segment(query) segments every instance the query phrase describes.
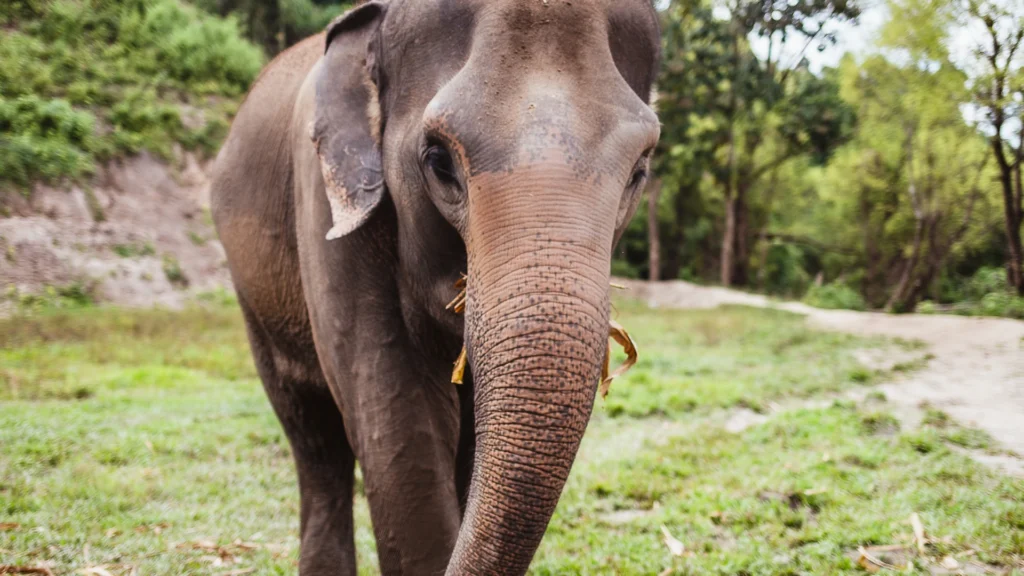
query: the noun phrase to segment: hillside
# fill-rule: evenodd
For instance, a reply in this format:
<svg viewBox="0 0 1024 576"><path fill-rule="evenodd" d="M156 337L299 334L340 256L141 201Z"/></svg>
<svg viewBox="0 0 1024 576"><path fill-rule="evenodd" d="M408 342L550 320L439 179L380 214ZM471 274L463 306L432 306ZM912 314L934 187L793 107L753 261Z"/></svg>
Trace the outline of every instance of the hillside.
<svg viewBox="0 0 1024 576"><path fill-rule="evenodd" d="M141 305L157 302L174 305L188 294L227 285L221 250L204 209L208 166L228 128L236 106L265 61L263 49L248 41L235 17L222 18L179 0L22 0L0 4L0 23L5 37L0 45L0 251L0 286L9 305L30 305L41 300L73 304L94 299Z"/></svg>

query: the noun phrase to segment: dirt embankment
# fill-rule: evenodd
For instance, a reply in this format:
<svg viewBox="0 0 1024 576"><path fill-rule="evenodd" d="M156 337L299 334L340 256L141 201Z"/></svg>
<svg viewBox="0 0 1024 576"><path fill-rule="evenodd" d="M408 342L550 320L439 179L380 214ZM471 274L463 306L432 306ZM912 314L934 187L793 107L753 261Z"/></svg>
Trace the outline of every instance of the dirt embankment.
<svg viewBox="0 0 1024 576"><path fill-rule="evenodd" d="M704 287L680 281L651 283L625 281L632 295L654 306L686 308L712 308L725 304L780 308L805 315L811 325L817 328L862 335L891 337L924 342L930 359L924 367L878 387L892 401L911 409L926 402L948 413L958 420L987 431L1006 448L1024 456L1024 322L1005 319L931 315L900 315L847 311L823 310L796 303L777 302L765 297L720 288ZM871 360L886 364L886 358Z"/></svg>
<svg viewBox="0 0 1024 576"><path fill-rule="evenodd" d="M223 253L208 214L209 163L203 164L190 154L183 154L176 168L145 154L103 167L89 185L60 189L37 184L27 199L16 192L1 193L0 204L6 210L0 220L0 295L10 305L10 293L38 293L49 287L59 288L77 284L90 290L97 301L132 306L162 305L178 306L193 294L231 285Z"/></svg>

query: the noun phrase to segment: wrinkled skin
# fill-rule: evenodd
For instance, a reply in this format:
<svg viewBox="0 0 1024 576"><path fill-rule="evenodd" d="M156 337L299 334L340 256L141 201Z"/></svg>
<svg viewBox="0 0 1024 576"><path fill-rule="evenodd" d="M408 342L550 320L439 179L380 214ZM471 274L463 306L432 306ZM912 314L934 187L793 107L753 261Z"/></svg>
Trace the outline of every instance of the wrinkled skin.
<svg viewBox="0 0 1024 576"><path fill-rule="evenodd" d="M636 207L660 126L647 101L659 56L657 21L649 0L394 0L364 4L336 20L327 31L284 52L263 72L240 110L220 157L213 189L213 211L239 296L258 370L294 451L301 492L301 575L355 574L352 515L353 467L360 461L384 574L524 574L550 520L590 416L607 344L610 261L613 247ZM445 309L461 272L468 272L468 302L464 316ZM470 361L463 386L450 383L452 366L465 340Z"/></svg>

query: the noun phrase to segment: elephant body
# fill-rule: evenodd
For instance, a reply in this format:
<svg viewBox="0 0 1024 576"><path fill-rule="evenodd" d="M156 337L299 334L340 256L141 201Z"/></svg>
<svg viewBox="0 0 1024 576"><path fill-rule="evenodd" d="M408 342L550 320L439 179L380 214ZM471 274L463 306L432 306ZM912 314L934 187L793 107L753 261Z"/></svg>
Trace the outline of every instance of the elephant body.
<svg viewBox="0 0 1024 576"><path fill-rule="evenodd" d="M367 3L336 19L326 31L280 54L261 74L243 103L218 158L211 208L228 260L259 375L293 449L301 493L300 575L356 574L352 511L355 462L362 470L383 574L524 574L558 500L590 414L607 342L608 284L611 249L636 207L647 161L657 138L657 121L646 102L656 68L658 40L656 15L647 0L395 0ZM463 272L469 273L465 316L445 309ZM463 385L451 384L452 365L465 344L469 359Z"/></svg>

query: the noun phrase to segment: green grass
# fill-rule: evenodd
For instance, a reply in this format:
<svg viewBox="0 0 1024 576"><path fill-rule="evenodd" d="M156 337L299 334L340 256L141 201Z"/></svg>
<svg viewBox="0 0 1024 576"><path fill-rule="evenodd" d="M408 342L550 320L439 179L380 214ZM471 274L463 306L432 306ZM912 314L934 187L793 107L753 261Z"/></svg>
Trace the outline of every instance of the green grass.
<svg viewBox="0 0 1024 576"><path fill-rule="evenodd" d="M624 301L617 303L617 312L640 348L640 360L634 368L614 384L606 405L609 415L639 417L654 415L678 416L685 413L737 406L763 413L769 401L786 396L807 397L870 382L876 375L862 367L849 353L852 348L876 345L844 334L811 332L792 314L778 310L729 307L712 310L681 312L649 309L635 302Z"/></svg>
<svg viewBox="0 0 1024 576"><path fill-rule="evenodd" d="M999 477L951 448L955 444L978 445L981 441L933 410L920 430L902 430L880 394L871 395L862 406L843 401L825 409L787 412L737 435L724 432L714 412L732 406L759 406L793 397L813 397L876 380L878 374L857 372L851 351L881 343L809 331L798 316L739 307L703 312L655 311L620 301L617 316L640 344L641 363L628 377L615 382L609 400L599 402L568 486L532 568L535 574L658 574L671 567L675 574L860 574L850 554L860 545L909 543L908 515L916 511L939 542L929 553L937 557L974 550L976 559L1003 568L1018 566L1024 553L1024 482ZM33 316L0 320L0 522L17 525L0 530L0 564L35 565L51 562L59 575L102 563L117 575L135 566L140 574L217 574L252 568L255 575L296 573L298 500L289 447L254 374L240 317L226 294L209 293L195 307L179 312L156 310L126 311L91 307L73 311L44 309ZM357 496L357 545L363 574L376 574L374 544L364 498ZM672 557L660 540L662 524L687 546L684 557Z"/></svg>

